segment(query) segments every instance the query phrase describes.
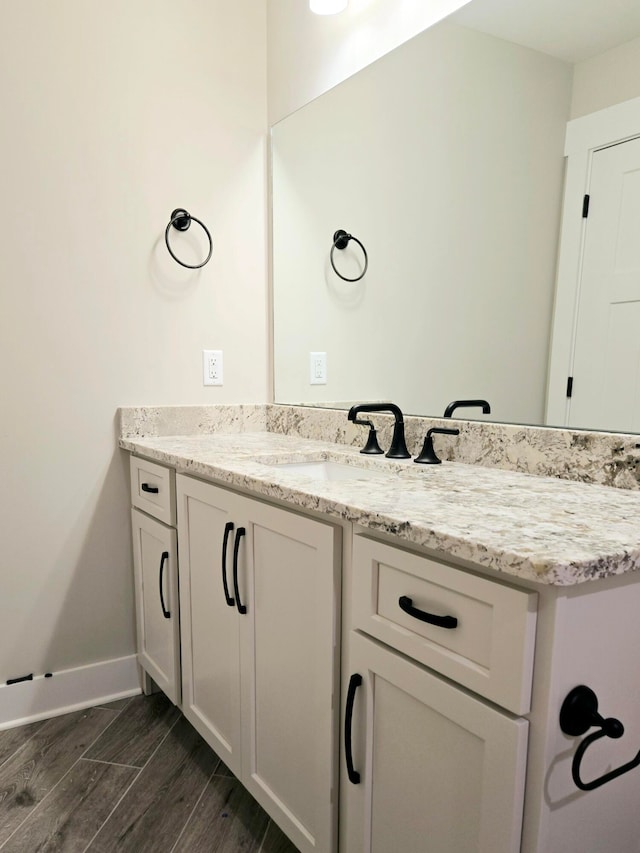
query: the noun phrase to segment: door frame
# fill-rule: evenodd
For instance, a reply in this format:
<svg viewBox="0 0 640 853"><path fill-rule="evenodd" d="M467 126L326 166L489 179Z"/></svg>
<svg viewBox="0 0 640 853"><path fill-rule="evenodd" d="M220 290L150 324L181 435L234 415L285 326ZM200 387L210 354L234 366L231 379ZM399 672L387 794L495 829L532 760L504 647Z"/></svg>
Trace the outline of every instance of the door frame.
<svg viewBox="0 0 640 853"><path fill-rule="evenodd" d="M546 425L567 426L571 401L566 396L567 380L572 374L577 326L577 318L581 287L582 265L586 232L586 219L582 216L583 197L589 193L593 156L596 151L640 137L640 98L635 98L568 122L565 140L566 174L558 262L556 291L552 325L545 419Z"/></svg>

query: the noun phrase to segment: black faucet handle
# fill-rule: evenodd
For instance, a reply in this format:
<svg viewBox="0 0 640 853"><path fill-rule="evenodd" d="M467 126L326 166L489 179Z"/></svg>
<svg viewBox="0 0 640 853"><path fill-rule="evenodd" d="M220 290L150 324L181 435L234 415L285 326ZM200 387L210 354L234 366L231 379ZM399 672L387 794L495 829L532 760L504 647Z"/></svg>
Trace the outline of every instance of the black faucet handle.
<svg viewBox="0 0 640 853"><path fill-rule="evenodd" d="M424 464L440 464L442 460L436 456L433 444L433 434L459 435L460 429L439 428L435 427L428 430L425 439L422 450L418 456L414 460L415 463Z"/></svg>
<svg viewBox="0 0 640 853"><path fill-rule="evenodd" d="M364 419L353 418L353 424L361 425L369 427L369 431L366 444L364 448L360 450L361 454L373 455L382 454L384 452L380 446L377 437L377 433L372 421Z"/></svg>

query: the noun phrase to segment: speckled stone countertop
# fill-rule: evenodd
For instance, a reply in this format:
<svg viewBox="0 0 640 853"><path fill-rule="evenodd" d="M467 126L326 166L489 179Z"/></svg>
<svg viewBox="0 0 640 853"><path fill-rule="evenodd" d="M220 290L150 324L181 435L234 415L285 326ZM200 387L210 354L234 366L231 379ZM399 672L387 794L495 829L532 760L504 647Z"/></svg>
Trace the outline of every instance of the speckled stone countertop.
<svg viewBox="0 0 640 853"><path fill-rule="evenodd" d="M566 586L640 569L640 496L638 492L450 462L439 465L416 465L410 460L399 462L380 457L364 457L352 447L263 431L174 436L138 436L121 438L121 448L171 466L182 472L290 503L295 508L314 510L382 532L396 535L407 541L520 578L547 584ZM326 481L276 466L280 463L328 459L370 469L380 474L374 478Z"/></svg>

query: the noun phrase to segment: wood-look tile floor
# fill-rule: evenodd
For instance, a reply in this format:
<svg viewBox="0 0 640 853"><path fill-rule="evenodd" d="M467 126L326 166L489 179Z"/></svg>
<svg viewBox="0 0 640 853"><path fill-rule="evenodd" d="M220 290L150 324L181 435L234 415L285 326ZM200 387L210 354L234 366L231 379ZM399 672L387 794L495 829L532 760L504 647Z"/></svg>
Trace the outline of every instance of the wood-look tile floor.
<svg viewBox="0 0 640 853"><path fill-rule="evenodd" d="M4 853L106 853L111 850L150 853L295 853L296 849L163 693L133 698L0 732L0 850Z"/></svg>

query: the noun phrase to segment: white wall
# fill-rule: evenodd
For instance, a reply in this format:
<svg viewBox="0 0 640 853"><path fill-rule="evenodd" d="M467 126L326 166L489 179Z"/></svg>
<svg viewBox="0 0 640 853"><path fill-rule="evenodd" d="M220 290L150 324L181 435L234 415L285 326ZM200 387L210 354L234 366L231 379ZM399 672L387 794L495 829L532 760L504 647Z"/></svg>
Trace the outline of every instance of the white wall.
<svg viewBox="0 0 640 853"><path fill-rule="evenodd" d="M274 271L276 400L280 402L394 399L406 412L439 414L451 399L484 397L492 403L494 420L542 423L563 175L563 150L571 87L572 67L541 53L445 22L426 31L277 125L273 132L274 172ZM358 284L343 283L330 271L328 259L332 235L340 227L362 240L369 251L370 269ZM328 384L309 385L309 351L328 352ZM351 248L336 259L347 277L357 274L358 249L349 263Z"/></svg>
<svg viewBox="0 0 640 853"><path fill-rule="evenodd" d="M467 3L468 0L350 0L347 10L336 16L318 16L310 11L308 0L276 0L268 3L268 82L269 121L273 124Z"/></svg>
<svg viewBox="0 0 640 853"><path fill-rule="evenodd" d="M127 474L124 457L115 448L115 412L118 405L262 401L267 397L265 130L267 126L266 37L268 16L270 119L277 121L465 3L461 0L418 3L413 0L351 0L347 14L324 18L312 15L302 0L180 0L113 0L108 5L69 0L55 6L46 0L25 0L4 8L0 40L0 105L4 129L0 139L0 352L3 371L0 434L4 455L0 531L3 550L0 608L0 681L28 672L42 672L132 653L134 644ZM201 272L188 272L169 259L162 239L171 209L183 204L213 229L215 257ZM637 42L603 57L609 66L607 104L638 94L636 68ZM226 384L221 388L202 388L200 355L203 347L224 349ZM592 71L587 63L577 69L574 115L608 104L580 106L579 89ZM193 261L202 248L195 225L180 248ZM305 254L304 277L314 262Z"/></svg>
<svg viewBox="0 0 640 853"><path fill-rule="evenodd" d="M265 140L266 126L266 3L253 0L111 0L107 2L24 0L4 5L0 33L0 105L3 129L0 138L0 360L3 378L0 429L3 458L0 515L2 594L0 598L0 680L133 653L134 646L127 471L115 443L115 412L120 404L266 401L267 375ZM212 228L215 242L214 258L200 273L188 272L169 258L162 239L170 211L184 205ZM224 349L225 386L202 388L201 348Z"/></svg>
<svg viewBox="0 0 640 853"><path fill-rule="evenodd" d="M577 64L574 68L574 84L571 111L571 118L575 118L594 112L635 97L640 97L640 37Z"/></svg>

